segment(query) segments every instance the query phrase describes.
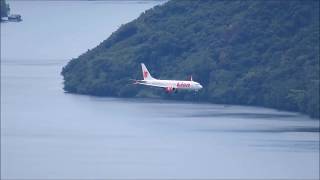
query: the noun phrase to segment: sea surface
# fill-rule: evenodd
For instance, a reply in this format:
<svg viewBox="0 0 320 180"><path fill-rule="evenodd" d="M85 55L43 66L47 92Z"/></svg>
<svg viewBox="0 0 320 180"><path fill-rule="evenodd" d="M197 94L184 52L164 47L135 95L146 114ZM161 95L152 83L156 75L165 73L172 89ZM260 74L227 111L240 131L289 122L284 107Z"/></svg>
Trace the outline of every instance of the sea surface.
<svg viewBox="0 0 320 180"><path fill-rule="evenodd" d="M91 96L68 94L63 91L61 69L71 59L96 46L123 24L137 18L140 14L156 5L164 3L163 1L9 1L12 13L22 14L23 21L19 23L10 22L1 24L1 179L67 179L112 178L240 178L278 178L319 179L319 121L297 113L257 107L180 102L164 100L141 99L100 98Z"/></svg>

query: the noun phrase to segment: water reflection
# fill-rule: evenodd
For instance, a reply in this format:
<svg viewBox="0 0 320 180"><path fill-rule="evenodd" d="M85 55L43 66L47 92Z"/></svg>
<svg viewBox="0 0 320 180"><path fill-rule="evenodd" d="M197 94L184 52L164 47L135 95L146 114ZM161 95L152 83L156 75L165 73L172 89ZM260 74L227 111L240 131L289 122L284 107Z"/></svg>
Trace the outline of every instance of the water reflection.
<svg viewBox="0 0 320 180"><path fill-rule="evenodd" d="M262 150L271 151L269 150L275 151L294 152L303 152L307 151L318 152L319 150L319 141L317 140L312 141L310 140L303 141L287 140L266 140L259 143L254 144L250 145L250 146L261 149Z"/></svg>
<svg viewBox="0 0 320 180"><path fill-rule="evenodd" d="M201 112L197 114L192 114L185 117L233 117L250 118L257 119L261 118L264 119L268 118L272 119L277 118L284 118L295 117L298 115L294 114L279 114L261 113L228 113L210 112L211 113L205 112ZM288 120L290 120L289 118Z"/></svg>
<svg viewBox="0 0 320 180"><path fill-rule="evenodd" d="M300 132L319 132L319 127L288 127L284 128L280 128L264 129L261 128L257 129L198 129L195 131L206 132L219 132L238 133L279 133Z"/></svg>

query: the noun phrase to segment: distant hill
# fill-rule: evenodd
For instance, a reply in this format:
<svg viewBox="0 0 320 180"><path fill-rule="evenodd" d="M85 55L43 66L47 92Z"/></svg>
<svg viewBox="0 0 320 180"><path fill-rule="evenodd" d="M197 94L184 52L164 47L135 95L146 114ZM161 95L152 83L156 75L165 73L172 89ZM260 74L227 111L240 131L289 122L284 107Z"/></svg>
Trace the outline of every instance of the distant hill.
<svg viewBox="0 0 320 180"><path fill-rule="evenodd" d="M3 17L7 17L10 10L9 6L6 2L5 0L0 0L0 9L1 19Z"/></svg>
<svg viewBox="0 0 320 180"><path fill-rule="evenodd" d="M147 11L135 20L122 26L107 39L95 48L84 53L77 58L72 60L63 68L64 88L66 92L104 96L128 97L143 96L152 96L217 103L255 105L300 112L319 118L319 1L306 0L246 1L184 0L172 0L160 6L155 7ZM192 74L195 80L204 85L204 89L197 95L190 93L180 92L174 95L167 95L160 90L127 85L132 78L142 79L139 62L145 62L154 77L173 79L183 79Z"/></svg>

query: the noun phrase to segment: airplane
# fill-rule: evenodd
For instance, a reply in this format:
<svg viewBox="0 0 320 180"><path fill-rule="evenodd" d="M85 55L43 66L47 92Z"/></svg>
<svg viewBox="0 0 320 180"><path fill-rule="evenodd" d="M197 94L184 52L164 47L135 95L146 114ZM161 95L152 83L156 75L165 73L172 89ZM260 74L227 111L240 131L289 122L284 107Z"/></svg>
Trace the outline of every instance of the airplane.
<svg viewBox="0 0 320 180"><path fill-rule="evenodd" d="M157 87L164 88L165 92L168 93L177 92L177 90L191 90L196 92L203 88L201 84L197 82L193 81L192 76L190 77L190 81L170 80L164 80L156 79L152 77L144 63L141 63L142 70L143 80L133 80L135 81L134 84L139 84L148 86L152 86Z"/></svg>

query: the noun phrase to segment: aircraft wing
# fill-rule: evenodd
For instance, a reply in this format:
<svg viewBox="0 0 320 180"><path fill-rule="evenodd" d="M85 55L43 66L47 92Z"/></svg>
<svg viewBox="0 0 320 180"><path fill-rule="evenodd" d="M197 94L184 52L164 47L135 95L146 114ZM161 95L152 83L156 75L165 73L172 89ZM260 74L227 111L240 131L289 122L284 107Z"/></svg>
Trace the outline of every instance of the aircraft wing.
<svg viewBox="0 0 320 180"><path fill-rule="evenodd" d="M135 84L139 84L143 85L156 87L165 88L171 88L169 87L166 85L156 84L148 83L142 80L137 80L136 79ZM178 88L175 86L173 87L172 88Z"/></svg>
<svg viewBox="0 0 320 180"><path fill-rule="evenodd" d="M156 85L152 84L144 83L137 82L137 84L139 84L143 85L156 87L167 88L167 86L163 85Z"/></svg>

